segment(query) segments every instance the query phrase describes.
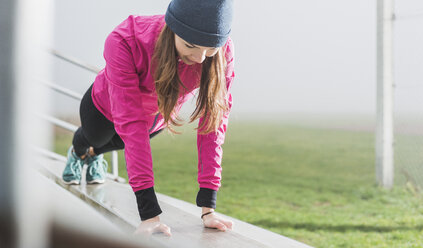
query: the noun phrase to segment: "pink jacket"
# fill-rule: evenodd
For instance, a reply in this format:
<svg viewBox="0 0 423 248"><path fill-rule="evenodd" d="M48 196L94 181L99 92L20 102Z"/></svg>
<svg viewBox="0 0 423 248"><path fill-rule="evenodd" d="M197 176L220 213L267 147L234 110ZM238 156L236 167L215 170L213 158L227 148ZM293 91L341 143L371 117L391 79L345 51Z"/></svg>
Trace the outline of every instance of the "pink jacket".
<svg viewBox="0 0 423 248"><path fill-rule="evenodd" d="M130 16L118 26L114 30L107 38L105 43L104 54L106 65L104 69L100 71L95 80L92 91L92 99L98 110L114 123L116 131L125 144L125 157L129 182L134 192L154 186L153 167L149 136L148 135L165 127L164 121L161 114L155 115L158 110L156 93L150 65L156 41L164 23L164 14L154 16ZM198 181L201 188L209 188L217 191L221 184L221 172L222 146L227 128L229 111L217 131L206 135L197 134L198 162ZM179 66L179 74L182 82L188 90L184 91L182 87L176 108L178 112L184 103L194 95L194 90L199 87L199 83L201 72L201 64L187 65L180 61ZM230 90L234 76L234 48L230 38L224 46L225 56L228 64L226 70L226 79L228 91L229 107L233 106Z"/></svg>

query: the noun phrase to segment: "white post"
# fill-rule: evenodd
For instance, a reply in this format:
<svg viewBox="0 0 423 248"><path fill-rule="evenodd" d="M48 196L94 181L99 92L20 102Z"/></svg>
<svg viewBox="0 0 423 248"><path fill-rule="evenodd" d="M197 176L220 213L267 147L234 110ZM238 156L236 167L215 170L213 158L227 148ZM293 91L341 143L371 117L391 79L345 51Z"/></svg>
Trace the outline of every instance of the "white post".
<svg viewBox="0 0 423 248"><path fill-rule="evenodd" d="M112 155L111 159L112 165L112 173L114 180L117 180L118 178L118 152L116 151L112 151L112 152L111 156Z"/></svg>
<svg viewBox="0 0 423 248"><path fill-rule="evenodd" d="M376 178L379 185L387 188L391 188L393 184L394 171L393 158L393 50L392 46L393 40L393 0L377 0L377 106L376 141Z"/></svg>
<svg viewBox="0 0 423 248"><path fill-rule="evenodd" d="M19 238L17 247L22 248L30 247L35 248L49 247L49 238L53 216L52 202L56 200L51 198L47 192L48 188L39 180L38 173L35 169L37 165L37 160L32 150L32 146L45 147L50 147L51 133L50 126L46 125L34 113L48 113L48 92L46 88L38 85L34 79L38 78L51 79L51 57L48 53L46 48L51 47L53 41L54 7L54 0L15 0L17 8L13 11L15 20L14 33L14 75L15 79L14 90L14 134L15 142L9 145L14 145L13 163L9 164L15 169L14 181L16 190L14 195L17 200L17 218Z"/></svg>

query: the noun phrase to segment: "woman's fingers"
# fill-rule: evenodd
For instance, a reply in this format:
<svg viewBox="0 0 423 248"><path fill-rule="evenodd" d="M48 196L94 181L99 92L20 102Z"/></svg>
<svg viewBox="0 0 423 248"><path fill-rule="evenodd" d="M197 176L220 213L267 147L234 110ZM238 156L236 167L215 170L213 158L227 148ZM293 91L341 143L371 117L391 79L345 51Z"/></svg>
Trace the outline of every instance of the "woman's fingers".
<svg viewBox="0 0 423 248"><path fill-rule="evenodd" d="M134 234L138 234L150 236L152 234L153 230L153 228L149 227L146 227L142 228L138 228L135 232Z"/></svg>
<svg viewBox="0 0 423 248"><path fill-rule="evenodd" d="M228 229L233 229L233 222L229 220L227 220L221 217L214 214L212 215L207 216L209 217L205 217L204 224L207 227L212 228L216 228L221 231L225 231Z"/></svg>
<svg viewBox="0 0 423 248"><path fill-rule="evenodd" d="M135 234L140 234L150 236L154 233L162 233L166 235L167 236L171 236L171 234L170 227L169 227L165 224L163 224L159 222L154 222L150 223L141 223L140 225L135 232Z"/></svg>
<svg viewBox="0 0 423 248"><path fill-rule="evenodd" d="M229 220L221 220L225 225L226 227L232 230L233 228L233 222Z"/></svg>
<svg viewBox="0 0 423 248"><path fill-rule="evenodd" d="M214 219L214 221L213 219L208 227L215 228L216 228L221 231L226 231L227 227L226 226L223 222L220 221L222 220Z"/></svg>
<svg viewBox="0 0 423 248"><path fill-rule="evenodd" d="M226 231L227 228L226 225L219 221L218 220L217 229L218 229L222 231Z"/></svg>
<svg viewBox="0 0 423 248"><path fill-rule="evenodd" d="M158 232L161 232L168 236L171 236L170 226L169 228L168 226L164 224L161 224L156 228Z"/></svg>
<svg viewBox="0 0 423 248"><path fill-rule="evenodd" d="M224 225L225 226L225 230L228 229L232 230L233 228L233 222L229 220L219 219L218 221Z"/></svg>
<svg viewBox="0 0 423 248"><path fill-rule="evenodd" d="M226 231L226 227L223 223L216 219L214 220L212 220L212 222L210 226L211 227L217 228L217 229L222 231Z"/></svg>

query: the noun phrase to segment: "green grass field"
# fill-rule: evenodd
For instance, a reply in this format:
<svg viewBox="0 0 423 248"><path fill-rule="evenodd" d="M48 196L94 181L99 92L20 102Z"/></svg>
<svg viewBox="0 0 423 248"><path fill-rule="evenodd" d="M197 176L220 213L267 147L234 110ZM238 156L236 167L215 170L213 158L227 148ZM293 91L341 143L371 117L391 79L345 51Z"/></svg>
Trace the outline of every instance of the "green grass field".
<svg viewBox="0 0 423 248"><path fill-rule="evenodd" d="M423 198L421 194L400 185L391 190L385 190L375 186L374 163L374 134L364 132L306 128L272 123L252 123L232 122L227 132L223 159L222 186L218 194L217 210L223 213L313 246L325 248L334 247L423 247ZM151 140L154 165L156 191L190 202L194 204L198 187L197 180L197 160L196 135L192 125L184 125L182 135L169 135L166 131ZM71 141L70 135L61 133L57 135L55 150L64 154ZM122 153L120 153L120 176L127 177Z"/></svg>

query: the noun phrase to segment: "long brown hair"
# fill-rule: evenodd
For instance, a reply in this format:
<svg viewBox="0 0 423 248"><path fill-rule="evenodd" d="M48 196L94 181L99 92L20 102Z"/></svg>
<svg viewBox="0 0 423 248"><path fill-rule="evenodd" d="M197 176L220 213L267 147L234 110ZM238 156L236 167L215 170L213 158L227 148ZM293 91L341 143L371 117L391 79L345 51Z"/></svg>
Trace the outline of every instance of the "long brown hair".
<svg viewBox="0 0 423 248"><path fill-rule="evenodd" d="M156 43L152 63L154 70L154 78L156 91L158 98L158 108L168 126L169 130L174 133L178 133L171 126L181 126L182 122L174 111L180 92L180 87L185 88L180 79L178 72L178 66L177 53L175 45L175 35L165 23ZM225 73L226 61L221 47L213 57L206 57L202 64L201 77L199 84L200 85L195 109L190 118L190 123L201 117L205 117L198 127L200 134L206 134L217 130L222 120L224 112L228 111L227 91Z"/></svg>

